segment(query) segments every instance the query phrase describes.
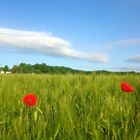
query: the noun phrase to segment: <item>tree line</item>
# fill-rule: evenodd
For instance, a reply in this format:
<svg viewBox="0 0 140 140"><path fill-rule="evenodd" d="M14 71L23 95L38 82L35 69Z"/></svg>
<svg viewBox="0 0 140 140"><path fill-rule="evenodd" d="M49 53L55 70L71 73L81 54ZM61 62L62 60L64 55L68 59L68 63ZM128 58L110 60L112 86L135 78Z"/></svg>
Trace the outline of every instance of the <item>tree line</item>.
<svg viewBox="0 0 140 140"><path fill-rule="evenodd" d="M66 74L70 73L74 74L79 73L89 74L93 73L100 74L108 74L112 73L117 74L128 74L126 73L139 74L133 71L129 72L113 72L104 70L90 71L76 70L68 67L60 66L50 66L44 63L40 64L32 64L34 65L23 63L18 64L20 65L15 65L11 68L8 67L8 65L6 65L2 67L0 67L0 71L4 71L6 73L8 71L13 72L11 73L26 74L34 73L37 74L43 74L47 73L54 74Z"/></svg>
<svg viewBox="0 0 140 140"><path fill-rule="evenodd" d="M37 74L50 73L55 74L53 73L57 74L61 74L72 73L74 74L75 73L84 73L84 71L78 70L77 70L70 68L62 66L50 66L44 63L40 64L34 64L34 65L23 63L18 64L20 65L15 65L10 69L6 64L5 66L0 68L0 70L5 72L7 71L11 71L13 73L26 74L33 73Z"/></svg>

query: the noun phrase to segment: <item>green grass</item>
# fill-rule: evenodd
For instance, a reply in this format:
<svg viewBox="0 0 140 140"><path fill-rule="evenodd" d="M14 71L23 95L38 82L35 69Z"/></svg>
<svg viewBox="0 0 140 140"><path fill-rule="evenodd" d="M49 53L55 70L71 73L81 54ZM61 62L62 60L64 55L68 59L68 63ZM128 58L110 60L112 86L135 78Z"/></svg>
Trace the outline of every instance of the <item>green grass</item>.
<svg viewBox="0 0 140 140"><path fill-rule="evenodd" d="M0 140L68 140L136 140L140 140L140 75L113 75L94 74L90 75L0 75ZM38 98L38 103L36 107L27 107L24 105L22 100L24 95L28 93L32 93L35 92ZM132 85L135 89L135 93L125 93L120 90L120 81L125 81Z"/></svg>

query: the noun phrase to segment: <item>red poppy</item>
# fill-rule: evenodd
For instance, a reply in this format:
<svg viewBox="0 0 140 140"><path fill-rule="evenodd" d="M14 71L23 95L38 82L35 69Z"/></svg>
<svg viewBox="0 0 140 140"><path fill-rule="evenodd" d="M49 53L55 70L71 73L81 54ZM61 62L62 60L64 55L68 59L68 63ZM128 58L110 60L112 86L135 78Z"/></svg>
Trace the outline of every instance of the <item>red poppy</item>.
<svg viewBox="0 0 140 140"><path fill-rule="evenodd" d="M25 105L30 106L35 106L37 102L37 98L34 94L30 93L32 94L28 94L24 96L23 101Z"/></svg>
<svg viewBox="0 0 140 140"><path fill-rule="evenodd" d="M121 90L122 90L126 92L133 92L134 90L134 88L132 86L125 82L121 82Z"/></svg>

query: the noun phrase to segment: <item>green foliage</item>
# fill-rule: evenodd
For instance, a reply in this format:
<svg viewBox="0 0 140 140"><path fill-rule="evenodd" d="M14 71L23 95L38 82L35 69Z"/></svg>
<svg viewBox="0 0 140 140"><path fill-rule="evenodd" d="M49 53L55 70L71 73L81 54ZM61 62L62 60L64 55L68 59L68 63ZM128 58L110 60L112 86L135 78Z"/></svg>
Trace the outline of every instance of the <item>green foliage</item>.
<svg viewBox="0 0 140 140"><path fill-rule="evenodd" d="M10 70L9 69L9 68L6 64L3 68L3 70L6 74L6 71Z"/></svg>
<svg viewBox="0 0 140 140"><path fill-rule="evenodd" d="M61 66L51 66L44 64L46 63L38 64L31 65L29 64L22 63L18 65L14 65L12 68L12 73L25 73L23 74L32 73L40 74L47 73L56 74L60 74L75 73L84 73L84 71L76 70L69 68Z"/></svg>
<svg viewBox="0 0 140 140"><path fill-rule="evenodd" d="M94 73L91 75L78 74L74 75L70 74L64 75L59 74L55 75L20 75L16 74L10 75L0 75L0 136L0 140L70 140L140 140L140 87L139 82L140 76L132 74L123 75L107 74L98 74ZM23 104L22 97L27 93L31 93L35 92L38 98L38 103L36 107L27 107ZM126 81L136 88L134 93L125 93L120 90L120 81ZM25 65L22 65L23 68Z"/></svg>

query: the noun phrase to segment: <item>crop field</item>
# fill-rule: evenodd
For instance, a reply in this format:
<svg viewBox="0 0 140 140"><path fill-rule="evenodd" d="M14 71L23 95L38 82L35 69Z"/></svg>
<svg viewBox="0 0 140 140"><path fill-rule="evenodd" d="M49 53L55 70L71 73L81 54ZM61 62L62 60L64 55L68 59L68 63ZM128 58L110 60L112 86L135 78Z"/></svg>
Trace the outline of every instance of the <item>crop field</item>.
<svg viewBox="0 0 140 140"><path fill-rule="evenodd" d="M90 75L79 74L71 75L73 74L63 75L36 75L26 74L28 75L18 74L0 75L0 140L70 140L140 140L140 75L127 74L125 75L109 74L107 75L94 73ZM34 106L26 106L23 101L23 97L29 93L34 93L37 98L37 104ZM134 92L128 93L121 90L120 85L121 81L125 81L134 87Z"/></svg>

